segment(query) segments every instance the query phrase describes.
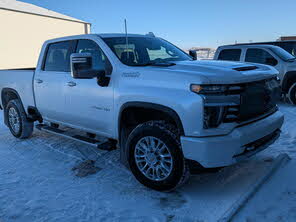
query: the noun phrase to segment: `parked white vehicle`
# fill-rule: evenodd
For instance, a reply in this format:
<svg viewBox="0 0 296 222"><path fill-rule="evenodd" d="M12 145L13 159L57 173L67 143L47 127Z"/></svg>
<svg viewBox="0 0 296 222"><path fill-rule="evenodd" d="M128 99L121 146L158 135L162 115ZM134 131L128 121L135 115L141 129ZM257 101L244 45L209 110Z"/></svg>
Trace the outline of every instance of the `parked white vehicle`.
<svg viewBox="0 0 296 222"><path fill-rule="evenodd" d="M233 62L209 61L196 61L175 46L160 38L145 35L93 34L61 38L47 41L43 46L36 69L18 70L1 70L0 77L1 105L4 109L5 122L14 136L22 139L30 137L33 131L34 121L39 121L38 129L87 143L105 150L120 148L121 161L128 166L139 181L146 186L161 191L172 190L187 180L191 169L195 167L206 168L213 168L231 165L264 149L278 138L283 121L283 114L279 112L275 101L278 93L277 72L274 68L263 65L256 65ZM83 131L85 134L74 134L59 126L65 126ZM109 138L107 142L100 142L97 136Z"/></svg>
<svg viewBox="0 0 296 222"><path fill-rule="evenodd" d="M279 77L282 90L283 93L287 95L288 98L292 104L296 105L296 58L291 54L285 50L278 46L271 45L249 44L238 44L234 45L221 46L217 48L214 58L216 60L221 60L236 61L258 63L272 66L279 71Z"/></svg>

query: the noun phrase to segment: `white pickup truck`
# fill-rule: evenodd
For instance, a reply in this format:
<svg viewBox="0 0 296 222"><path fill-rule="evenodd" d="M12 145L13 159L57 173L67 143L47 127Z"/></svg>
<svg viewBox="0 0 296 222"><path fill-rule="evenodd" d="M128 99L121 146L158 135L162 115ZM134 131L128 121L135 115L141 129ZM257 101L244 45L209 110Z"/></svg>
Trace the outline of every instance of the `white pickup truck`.
<svg viewBox="0 0 296 222"><path fill-rule="evenodd" d="M291 104L296 105L296 57L288 52L282 48L278 46L272 45L267 45L255 43L249 44L240 44L220 46L216 51L214 57L215 60L238 61L245 62L258 63L272 66L279 71L279 78L282 91L282 94L286 96ZM289 42L286 43L289 44Z"/></svg>
<svg viewBox="0 0 296 222"><path fill-rule="evenodd" d="M238 162L266 148L278 138L284 119L276 104L276 99L279 92L276 76L278 72L273 68L266 65L219 61L195 61L188 55L167 41L150 35L93 34L67 37L46 41L42 49L36 69L10 70L0 70L1 106L4 110L5 123L15 137L23 139L31 137L35 121L39 121L38 129L73 139L107 150L120 149L120 157L123 164L129 167L136 178L145 186L162 191L172 190L186 181L190 174L190 169L198 166L202 169L224 167ZM70 128L84 133L74 134L66 129ZM100 141L101 136L107 138L105 142Z"/></svg>

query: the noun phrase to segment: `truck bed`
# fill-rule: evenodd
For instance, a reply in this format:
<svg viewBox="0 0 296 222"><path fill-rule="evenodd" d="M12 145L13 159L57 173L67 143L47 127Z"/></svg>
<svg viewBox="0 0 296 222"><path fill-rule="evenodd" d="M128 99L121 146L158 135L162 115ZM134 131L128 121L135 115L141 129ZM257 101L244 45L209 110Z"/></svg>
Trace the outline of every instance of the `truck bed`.
<svg viewBox="0 0 296 222"><path fill-rule="evenodd" d="M33 87L33 79L35 71L35 68L27 68L23 69L18 69L0 70L0 91L2 96L3 90L10 89L17 92L25 108L29 106L34 106ZM2 103L0 107L4 107Z"/></svg>
<svg viewBox="0 0 296 222"><path fill-rule="evenodd" d="M29 71L27 70L35 71L36 68L16 68L14 69L1 69L0 71Z"/></svg>

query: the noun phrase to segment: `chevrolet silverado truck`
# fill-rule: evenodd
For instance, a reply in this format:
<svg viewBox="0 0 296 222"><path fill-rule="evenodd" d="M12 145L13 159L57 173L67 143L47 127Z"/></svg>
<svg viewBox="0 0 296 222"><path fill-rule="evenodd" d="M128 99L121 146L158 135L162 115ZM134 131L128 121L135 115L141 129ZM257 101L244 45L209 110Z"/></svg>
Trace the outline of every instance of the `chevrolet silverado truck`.
<svg viewBox="0 0 296 222"><path fill-rule="evenodd" d="M120 161L130 169L137 180L144 185L155 190L166 191L172 190L185 182L189 177L191 169L198 166L202 169L218 168L234 164L253 155L269 146L278 138L284 117L275 103L280 90L276 78L278 73L274 68L265 65L220 61L197 61L175 46L165 40L151 35L121 34L92 34L66 37L47 41L43 45L36 69L4 70L0 71L1 108L4 109L4 122L16 138L25 139L31 137L34 127L43 131L72 139L94 146L99 149L110 151L114 149L120 149Z"/></svg>
<svg viewBox="0 0 296 222"><path fill-rule="evenodd" d="M257 63L268 65L272 66L280 72L278 76L283 95L287 98L290 103L296 105L296 57L285 50L279 46L259 44L251 43L253 44L242 44L228 45L218 47L215 54L214 59L219 60L226 60L246 62Z"/></svg>

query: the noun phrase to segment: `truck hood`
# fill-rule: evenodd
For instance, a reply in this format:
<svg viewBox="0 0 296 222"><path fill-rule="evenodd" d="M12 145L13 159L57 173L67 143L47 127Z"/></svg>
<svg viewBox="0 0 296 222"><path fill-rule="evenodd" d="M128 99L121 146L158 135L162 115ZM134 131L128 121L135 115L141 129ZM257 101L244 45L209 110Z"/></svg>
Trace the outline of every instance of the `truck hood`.
<svg viewBox="0 0 296 222"><path fill-rule="evenodd" d="M166 69L177 72L181 72L188 75L193 77L198 76L203 82L201 83L216 84L226 84L241 83L257 81L265 79L270 78L277 75L278 71L275 69L273 67L259 64L246 63L211 60L203 60L199 61L184 61L174 62L176 65L168 67Z"/></svg>

